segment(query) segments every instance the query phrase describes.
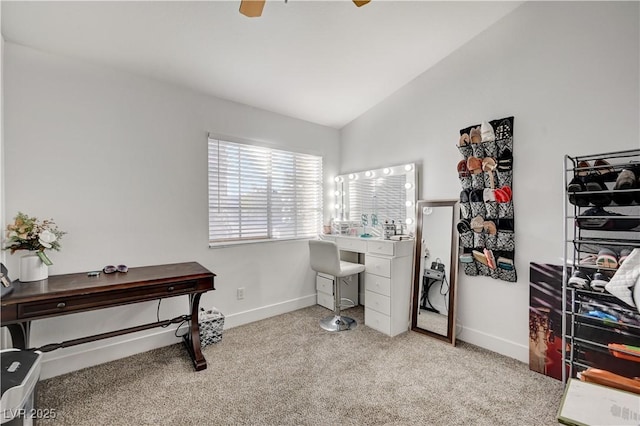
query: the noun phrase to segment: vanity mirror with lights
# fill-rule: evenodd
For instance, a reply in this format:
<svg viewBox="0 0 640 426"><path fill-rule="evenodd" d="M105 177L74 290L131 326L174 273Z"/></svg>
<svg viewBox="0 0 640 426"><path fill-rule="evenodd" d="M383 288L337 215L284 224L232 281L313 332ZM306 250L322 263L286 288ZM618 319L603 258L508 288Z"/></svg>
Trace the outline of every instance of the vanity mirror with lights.
<svg viewBox="0 0 640 426"><path fill-rule="evenodd" d="M336 176L335 181L335 213L332 225L332 233L336 234L369 237L389 237L395 235L413 235L415 231L415 202L417 198L417 165L413 163L405 164L357 172Z"/></svg>
<svg viewBox="0 0 640 426"><path fill-rule="evenodd" d="M457 200L427 201L420 200L416 204L416 239L414 261L414 278L411 329L418 332L455 344L455 298L456 292L458 239L454 227L457 222L458 207Z"/></svg>

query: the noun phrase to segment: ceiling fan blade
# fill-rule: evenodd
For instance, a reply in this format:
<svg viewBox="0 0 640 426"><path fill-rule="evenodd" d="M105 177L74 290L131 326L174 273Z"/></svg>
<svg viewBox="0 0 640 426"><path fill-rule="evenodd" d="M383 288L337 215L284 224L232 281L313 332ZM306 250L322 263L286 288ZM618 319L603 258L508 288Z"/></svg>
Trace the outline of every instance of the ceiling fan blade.
<svg viewBox="0 0 640 426"><path fill-rule="evenodd" d="M370 0L353 0L353 3L358 7L360 7L370 2Z"/></svg>
<svg viewBox="0 0 640 426"><path fill-rule="evenodd" d="M260 17L262 13L266 0L241 0L240 9L239 8L240 13L248 17Z"/></svg>

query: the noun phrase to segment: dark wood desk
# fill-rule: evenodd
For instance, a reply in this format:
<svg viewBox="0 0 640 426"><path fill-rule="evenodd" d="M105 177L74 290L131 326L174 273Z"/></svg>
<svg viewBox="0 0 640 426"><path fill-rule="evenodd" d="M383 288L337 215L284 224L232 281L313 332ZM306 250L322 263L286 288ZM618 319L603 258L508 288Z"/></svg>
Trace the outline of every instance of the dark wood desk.
<svg viewBox="0 0 640 426"><path fill-rule="evenodd" d="M47 280L25 283L14 281L14 291L1 299L0 325L8 327L15 347L25 349L29 347L30 322L34 320L159 299L184 295L189 295L190 314L167 320L155 322L58 343L49 344L36 349L45 352L124 334L190 320L190 331L183 337L183 341L192 359L196 370L206 369L206 361L201 351L198 317L199 301L202 293L214 289L214 274L196 262L183 263L131 268L125 273L102 274L98 277L88 277L86 273L70 274L51 276Z"/></svg>

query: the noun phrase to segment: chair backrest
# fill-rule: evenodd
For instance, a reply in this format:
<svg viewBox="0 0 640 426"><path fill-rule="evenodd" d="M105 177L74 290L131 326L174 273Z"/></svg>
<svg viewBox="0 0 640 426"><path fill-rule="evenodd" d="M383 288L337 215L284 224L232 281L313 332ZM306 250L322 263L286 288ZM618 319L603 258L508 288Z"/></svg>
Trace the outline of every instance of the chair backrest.
<svg viewBox="0 0 640 426"><path fill-rule="evenodd" d="M332 241L322 240L309 240L310 262L311 267L314 271L330 275L337 276L340 274L340 256L338 247L336 243Z"/></svg>

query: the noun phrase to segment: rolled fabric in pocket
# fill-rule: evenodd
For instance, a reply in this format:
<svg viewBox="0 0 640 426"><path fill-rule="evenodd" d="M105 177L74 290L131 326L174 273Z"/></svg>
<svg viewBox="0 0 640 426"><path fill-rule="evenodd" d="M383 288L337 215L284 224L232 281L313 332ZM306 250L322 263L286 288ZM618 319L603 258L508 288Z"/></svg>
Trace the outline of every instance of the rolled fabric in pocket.
<svg viewBox="0 0 640 426"><path fill-rule="evenodd" d="M498 205L496 201L485 201L485 219L498 219Z"/></svg>
<svg viewBox="0 0 640 426"><path fill-rule="evenodd" d="M470 230L463 233L460 233L460 245L464 248L473 248L474 240L474 232Z"/></svg>
<svg viewBox="0 0 640 426"><path fill-rule="evenodd" d="M471 253L464 253L459 256L460 264L461 264L466 275L473 276L477 276L478 274L477 268L473 257Z"/></svg>
<svg viewBox="0 0 640 426"><path fill-rule="evenodd" d="M473 151L471 145L469 144L461 146L459 145L458 144L458 149L465 159L473 155Z"/></svg>
<svg viewBox="0 0 640 426"><path fill-rule="evenodd" d="M513 231L505 230L501 230L499 229L497 233L497 250L506 251L515 251L515 237Z"/></svg>
<svg viewBox="0 0 640 426"><path fill-rule="evenodd" d="M514 217L514 211L513 202L511 201L507 201L509 202L498 203L498 217L501 219L513 219Z"/></svg>

